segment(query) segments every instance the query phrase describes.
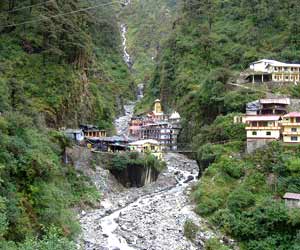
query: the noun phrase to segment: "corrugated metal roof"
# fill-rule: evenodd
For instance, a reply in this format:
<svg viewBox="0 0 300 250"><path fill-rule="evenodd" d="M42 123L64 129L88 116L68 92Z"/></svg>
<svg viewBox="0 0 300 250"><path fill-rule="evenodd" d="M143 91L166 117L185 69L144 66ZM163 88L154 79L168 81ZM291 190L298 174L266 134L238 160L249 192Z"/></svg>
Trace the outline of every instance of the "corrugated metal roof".
<svg viewBox="0 0 300 250"><path fill-rule="evenodd" d="M300 112L291 112L285 115L283 116L286 117L300 117Z"/></svg>
<svg viewBox="0 0 300 250"><path fill-rule="evenodd" d="M158 145L160 144L157 140L151 139L144 139L146 140L141 140L130 143L129 145L134 146L138 146L146 144L146 143Z"/></svg>
<svg viewBox="0 0 300 250"><path fill-rule="evenodd" d="M270 98L268 99L260 99L260 103L263 104L284 104L289 105L290 103L290 99L288 98Z"/></svg>
<svg viewBox="0 0 300 250"><path fill-rule="evenodd" d="M300 194L298 193L286 193L283 198L286 199L300 200Z"/></svg>
<svg viewBox="0 0 300 250"><path fill-rule="evenodd" d="M263 115L259 116L250 116L246 117L246 121L278 121L280 118L280 116L266 115Z"/></svg>
<svg viewBox="0 0 300 250"><path fill-rule="evenodd" d="M256 61L250 64L250 65L257 64L262 62L273 66L286 67L300 67L300 64L286 63L281 62L279 61L267 59L261 59L263 60Z"/></svg>
<svg viewBox="0 0 300 250"><path fill-rule="evenodd" d="M63 131L64 133L71 134L77 134L82 133L84 132L80 129L67 129Z"/></svg>

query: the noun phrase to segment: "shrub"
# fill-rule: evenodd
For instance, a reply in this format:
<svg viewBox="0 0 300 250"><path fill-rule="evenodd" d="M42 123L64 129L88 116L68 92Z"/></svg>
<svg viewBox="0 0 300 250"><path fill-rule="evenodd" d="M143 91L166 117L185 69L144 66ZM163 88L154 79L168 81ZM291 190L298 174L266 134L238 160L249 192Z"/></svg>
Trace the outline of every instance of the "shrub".
<svg viewBox="0 0 300 250"><path fill-rule="evenodd" d="M196 237L198 230L199 232L199 227L191 220L186 220L185 224L184 225L184 236L191 241L194 241Z"/></svg>
<svg viewBox="0 0 300 250"><path fill-rule="evenodd" d="M252 193L247 190L243 188L239 188L235 190L228 196L227 204L228 208L233 212L238 212L250 206L254 205L255 201L255 197Z"/></svg>
<svg viewBox="0 0 300 250"><path fill-rule="evenodd" d="M236 179L241 177L244 173L244 167L243 163L239 160L234 159L236 158L231 158L227 156L223 156L217 164L218 164L223 171L231 177Z"/></svg>
<svg viewBox="0 0 300 250"><path fill-rule="evenodd" d="M205 243L205 250L230 250L230 248L222 244L218 239L212 238L208 240Z"/></svg>

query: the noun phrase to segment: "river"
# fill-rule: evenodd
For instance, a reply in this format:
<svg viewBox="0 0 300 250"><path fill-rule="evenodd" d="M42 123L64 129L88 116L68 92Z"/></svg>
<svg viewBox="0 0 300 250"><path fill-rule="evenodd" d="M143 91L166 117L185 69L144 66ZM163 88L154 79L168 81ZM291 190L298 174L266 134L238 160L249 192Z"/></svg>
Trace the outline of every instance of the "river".
<svg viewBox="0 0 300 250"><path fill-rule="evenodd" d="M81 248L85 250L195 250L200 249L184 237L184 224L187 219L191 219L197 223L200 219L193 211L193 207L190 203L189 197L193 183L195 182L198 174L198 167L195 161L189 159L183 155L172 153L168 153L163 156L167 166L159 176L157 181L140 188L125 189L122 191L117 191L104 193L100 208L81 214L80 222L82 228L81 243ZM116 130L119 135L127 134L128 130L128 122L133 114L136 102L130 102L124 106L125 114L115 120L115 124ZM126 42L126 36L127 28L125 24L121 24L120 27L123 43L124 60L130 68L131 62L131 58L127 51ZM143 84L139 84L137 94L137 101L143 97ZM210 238L212 233L208 232L204 237ZM126 0L125 5L130 4L130 0Z"/></svg>
<svg viewBox="0 0 300 250"><path fill-rule="evenodd" d="M157 181L142 188L132 188L119 193L109 193L105 195L101 208L87 213L82 216L80 220L83 232L82 237L85 250L118 250L137 250L141 249L154 250L189 250L198 249L189 241L184 236L183 228L184 222L188 219L195 221L199 220L198 216L193 212L193 208L189 201L189 193L198 173L198 167L195 161L191 160L180 154L168 153L163 157L167 164L166 170L161 173Z"/></svg>

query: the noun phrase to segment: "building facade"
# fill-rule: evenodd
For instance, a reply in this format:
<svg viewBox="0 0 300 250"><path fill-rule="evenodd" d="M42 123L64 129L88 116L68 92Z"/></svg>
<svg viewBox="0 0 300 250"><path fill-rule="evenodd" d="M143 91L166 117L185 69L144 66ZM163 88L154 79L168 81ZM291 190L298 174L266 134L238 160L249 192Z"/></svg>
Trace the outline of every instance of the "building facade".
<svg viewBox="0 0 300 250"><path fill-rule="evenodd" d="M247 117L246 119L246 123L247 139L269 139L276 140L280 139L280 132L281 128L279 122L280 120L280 116L253 116L251 117Z"/></svg>
<svg viewBox="0 0 300 250"><path fill-rule="evenodd" d="M300 143L300 112L292 112L288 114L283 116L283 118L281 122L282 130L283 142L288 143Z"/></svg>
<svg viewBox="0 0 300 250"><path fill-rule="evenodd" d="M257 61L250 64L251 75L249 81L250 79L253 83L256 82L270 82L268 81L276 82L299 83L300 81L300 64L283 63L278 61L273 60L263 59L264 60Z"/></svg>
<svg viewBox="0 0 300 250"><path fill-rule="evenodd" d="M141 132L141 138L144 139L153 139L159 141L161 146L163 150L177 150L177 142L178 136L180 129L181 128L168 122L157 122L159 123L148 124L142 127Z"/></svg>
<svg viewBox="0 0 300 250"><path fill-rule="evenodd" d="M285 201L285 203L286 207L291 208L300 208L300 194L298 193L286 193L283 197L283 198Z"/></svg>
<svg viewBox="0 0 300 250"><path fill-rule="evenodd" d="M161 147L160 143L156 140L149 139L147 140L141 140L130 143L129 144L129 150L132 151L143 153L150 153L156 157L157 159L162 160L163 156L162 148Z"/></svg>
<svg viewBox="0 0 300 250"><path fill-rule="evenodd" d="M94 125L80 125L80 129L82 129L84 133L84 136L88 138L97 137L106 137L107 135L105 130L102 130L98 129L98 127Z"/></svg>
<svg viewBox="0 0 300 250"><path fill-rule="evenodd" d="M84 139L84 134L82 130L80 129L68 129L64 130L64 133L68 138L77 142L82 142Z"/></svg>
<svg viewBox="0 0 300 250"><path fill-rule="evenodd" d="M257 149L264 146L268 143L272 141L279 140L280 138L280 134L281 128L279 122L281 118L280 116L265 116L259 115L261 116L250 116L246 118L246 123L247 145L247 153L251 153Z"/></svg>

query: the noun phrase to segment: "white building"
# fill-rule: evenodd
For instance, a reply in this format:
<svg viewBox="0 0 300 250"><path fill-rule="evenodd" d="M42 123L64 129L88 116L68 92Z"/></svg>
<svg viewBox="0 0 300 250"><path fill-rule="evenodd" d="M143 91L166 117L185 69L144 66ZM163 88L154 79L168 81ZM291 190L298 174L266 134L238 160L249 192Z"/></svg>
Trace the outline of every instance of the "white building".
<svg viewBox="0 0 300 250"><path fill-rule="evenodd" d="M283 198L285 201L285 205L289 208L298 208L299 210L300 206L300 194L298 193L286 193Z"/></svg>
<svg viewBox="0 0 300 250"><path fill-rule="evenodd" d="M80 142L84 140L84 134L82 130L80 129L66 129L65 131L64 129L64 134L70 139L74 140L78 142Z"/></svg>
<svg viewBox="0 0 300 250"><path fill-rule="evenodd" d="M281 135L280 133L281 129L279 122L281 118L280 116L276 115L260 115L258 116L249 116L246 118L246 122L247 144L247 153L251 153L255 150L266 145L267 143L272 141L279 140Z"/></svg>
<svg viewBox="0 0 300 250"><path fill-rule="evenodd" d="M277 115L261 115L259 116L250 116L246 118L246 123L247 139L271 139L276 140L280 138L280 132L281 128L279 122L281 117Z"/></svg>
<svg viewBox="0 0 300 250"><path fill-rule="evenodd" d="M280 61L266 59L262 59L262 60L257 61L250 64L251 74L250 79L253 83L256 82L270 82L268 81L277 82L282 82L299 83L300 81L300 64L295 64L279 62Z"/></svg>

